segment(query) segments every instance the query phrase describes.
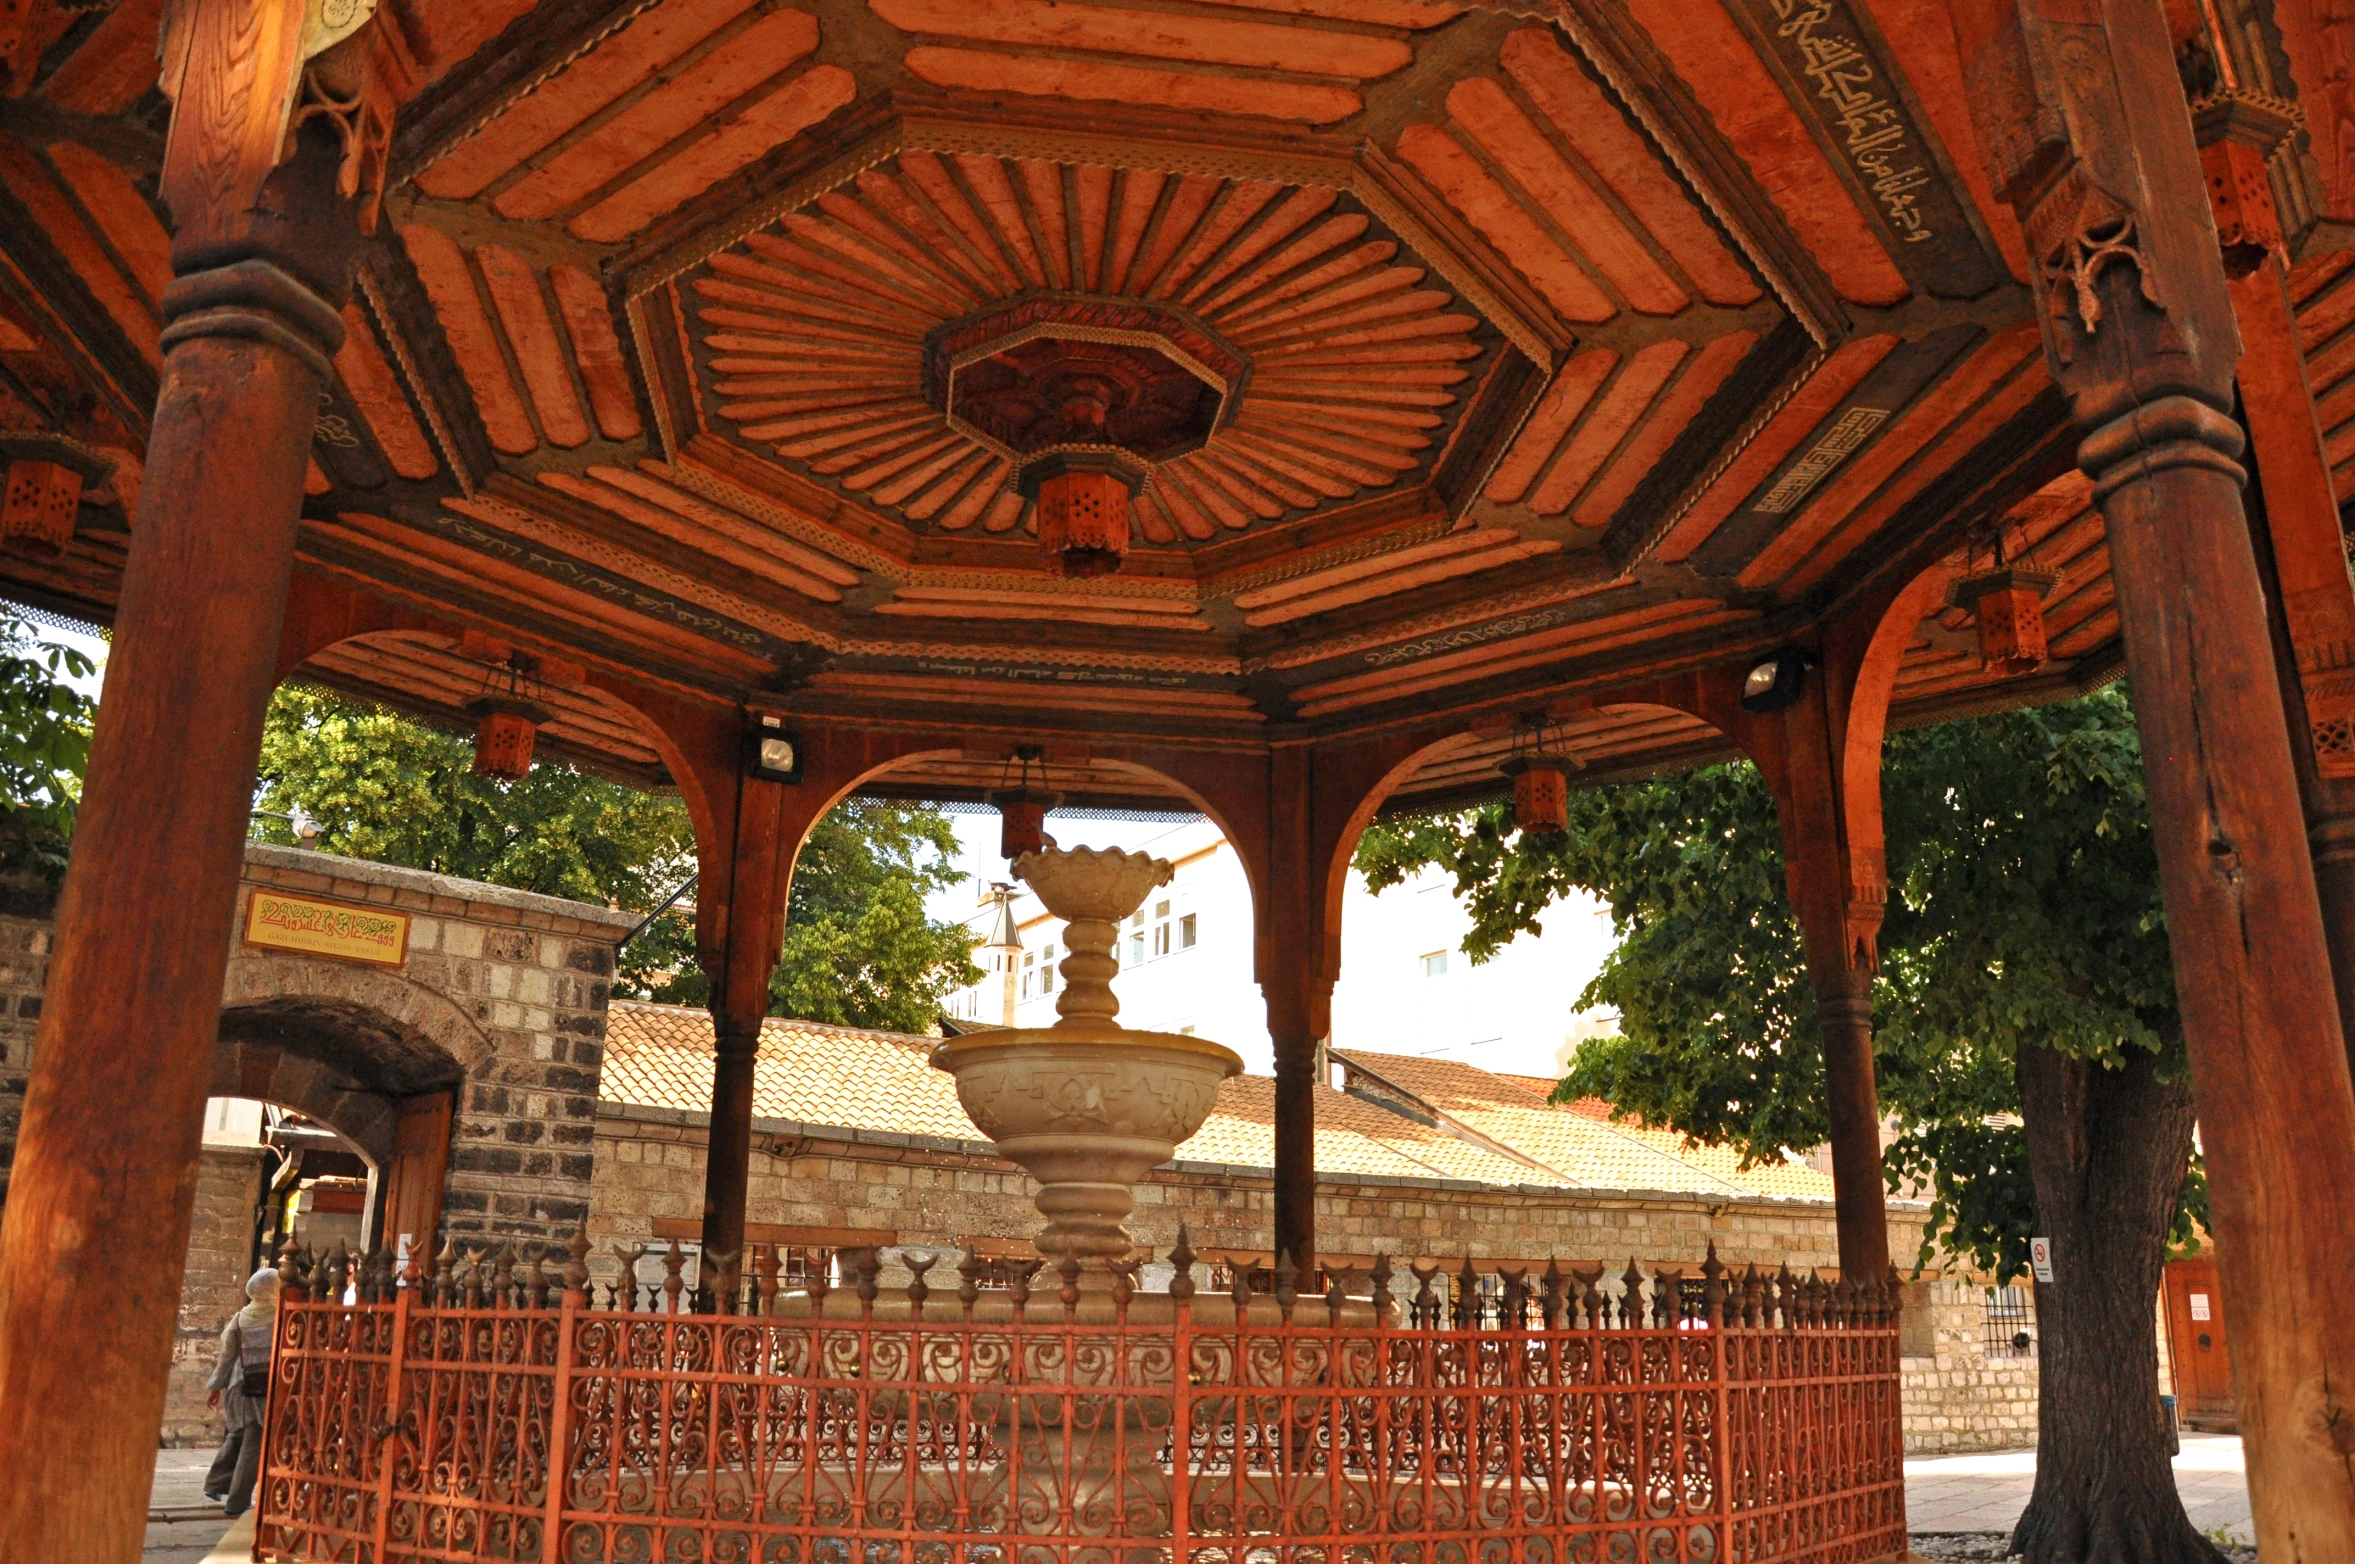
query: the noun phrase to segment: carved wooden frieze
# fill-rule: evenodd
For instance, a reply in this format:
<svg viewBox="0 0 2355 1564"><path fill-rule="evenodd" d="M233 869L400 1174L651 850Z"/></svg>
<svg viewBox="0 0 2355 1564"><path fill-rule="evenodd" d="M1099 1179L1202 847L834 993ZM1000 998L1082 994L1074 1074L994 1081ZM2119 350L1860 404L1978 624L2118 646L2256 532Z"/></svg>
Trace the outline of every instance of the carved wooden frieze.
<svg viewBox="0 0 2355 1564"><path fill-rule="evenodd" d="M1895 263L1911 285L1934 296L1976 298L2005 280L1976 217L1965 204L1954 170L1865 7L1850 0L1736 0L1733 9L1749 31L1762 59L1801 110L1829 159L1876 224Z"/></svg>

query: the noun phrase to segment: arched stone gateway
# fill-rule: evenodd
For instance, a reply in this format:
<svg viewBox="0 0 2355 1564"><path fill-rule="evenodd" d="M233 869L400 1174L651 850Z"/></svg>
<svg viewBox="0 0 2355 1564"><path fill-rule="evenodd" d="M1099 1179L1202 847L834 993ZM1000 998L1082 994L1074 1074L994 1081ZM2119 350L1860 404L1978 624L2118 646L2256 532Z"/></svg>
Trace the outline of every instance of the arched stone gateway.
<svg viewBox="0 0 2355 1564"><path fill-rule="evenodd" d="M248 844L236 911L239 939L226 969L209 1094L286 1107L332 1130L369 1165L373 1197L365 1228L388 1243L405 1231L424 1247L436 1232L544 1237L580 1222L588 1207L608 992L615 950L635 915L498 887L290 848ZM218 1427L202 1406L218 1330L250 1269L271 1157L249 1138L240 1146L209 1133L199 1162L164 1434L173 1441L205 1439ZM2 1199L46 976L52 928L39 906L0 913L0 1195ZM251 898L263 893L406 919L397 966L255 944L246 938Z"/></svg>

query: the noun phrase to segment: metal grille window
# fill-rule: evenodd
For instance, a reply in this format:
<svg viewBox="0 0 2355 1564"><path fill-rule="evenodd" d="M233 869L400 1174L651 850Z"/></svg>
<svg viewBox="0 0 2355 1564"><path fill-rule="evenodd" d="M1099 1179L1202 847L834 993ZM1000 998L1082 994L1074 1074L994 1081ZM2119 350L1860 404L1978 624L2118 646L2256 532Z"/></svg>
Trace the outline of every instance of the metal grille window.
<svg viewBox="0 0 2355 1564"><path fill-rule="evenodd" d="M1985 1354L1990 1357L2029 1357L2035 1354L2032 1306L2026 1289L2014 1286L1985 1289L1984 1314Z"/></svg>

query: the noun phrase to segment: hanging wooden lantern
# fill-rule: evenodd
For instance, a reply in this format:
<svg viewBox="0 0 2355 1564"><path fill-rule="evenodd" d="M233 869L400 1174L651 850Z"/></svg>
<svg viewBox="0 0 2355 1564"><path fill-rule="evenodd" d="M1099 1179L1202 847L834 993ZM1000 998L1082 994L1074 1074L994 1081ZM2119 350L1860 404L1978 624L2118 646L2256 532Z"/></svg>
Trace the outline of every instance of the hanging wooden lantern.
<svg viewBox="0 0 2355 1564"><path fill-rule="evenodd" d="M1515 757L1501 768L1512 778L1515 826L1521 832L1539 834L1557 833L1568 829L1568 776L1578 763L1566 756L1538 753Z"/></svg>
<svg viewBox="0 0 2355 1564"><path fill-rule="evenodd" d="M1001 815L1000 857L1010 861L1026 853L1041 851L1045 844L1044 819L1057 800L1057 795L1034 789L993 792L989 798Z"/></svg>
<svg viewBox="0 0 2355 1564"><path fill-rule="evenodd" d="M83 487L82 474L58 463L34 459L17 459L8 464L4 501L0 499L0 546L18 554L47 559L60 556L73 538L76 515Z"/></svg>
<svg viewBox="0 0 2355 1564"><path fill-rule="evenodd" d="M1009 862L1025 853L1042 851L1047 841L1043 826L1047 814L1061 803L1061 795L1045 786L1046 770L1041 747L1023 744L1014 751L1021 768L1018 781L985 795L987 799L1001 814L1000 855ZM1034 782L1030 771L1036 762L1040 778Z"/></svg>
<svg viewBox="0 0 2355 1564"><path fill-rule="evenodd" d="M1066 578L1094 578L1116 573L1130 548L1130 508L1146 477L1142 462L1112 447L1075 447L1055 450L1025 465L1018 477L1018 489L1036 502L1037 535L1051 571Z"/></svg>
<svg viewBox="0 0 2355 1564"><path fill-rule="evenodd" d="M522 781L531 769L538 726L549 719L547 710L530 701L492 695L472 702L464 709L477 720L472 773L505 781Z"/></svg>
<svg viewBox="0 0 2355 1564"><path fill-rule="evenodd" d="M2035 672L2047 660L2048 652L2041 600L2057 579L2049 573L2006 567L1965 577L1950 591L1950 603L1974 615L1983 670L2000 675L2013 676Z"/></svg>

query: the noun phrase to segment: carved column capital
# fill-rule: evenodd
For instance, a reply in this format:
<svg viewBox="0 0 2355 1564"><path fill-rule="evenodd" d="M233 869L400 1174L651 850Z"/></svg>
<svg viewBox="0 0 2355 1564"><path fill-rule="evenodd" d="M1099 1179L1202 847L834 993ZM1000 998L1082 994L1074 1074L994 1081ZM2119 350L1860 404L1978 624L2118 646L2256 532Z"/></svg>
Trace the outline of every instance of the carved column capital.
<svg viewBox="0 0 2355 1564"><path fill-rule="evenodd" d="M175 105L158 187L174 223L174 269L185 273L257 256L337 292L350 246L327 229L372 232L380 204L394 108L415 90L419 75L409 43L391 13L377 14L376 0L176 0L165 15L159 85ZM315 127L337 163L333 189L341 211L321 212L316 201L289 197L283 173Z"/></svg>
<svg viewBox="0 0 2355 1564"><path fill-rule="evenodd" d="M1976 36L1965 40L1972 105L1996 192L2018 214L2039 273L2045 346L2053 376L2069 396L2080 428L2100 428L2140 404L2178 395L2228 410L2240 343L2218 255L2216 225L2205 203L2191 207L2166 197L2205 183L2166 29L2109 14L2130 0L2020 0L1977 14Z"/></svg>

